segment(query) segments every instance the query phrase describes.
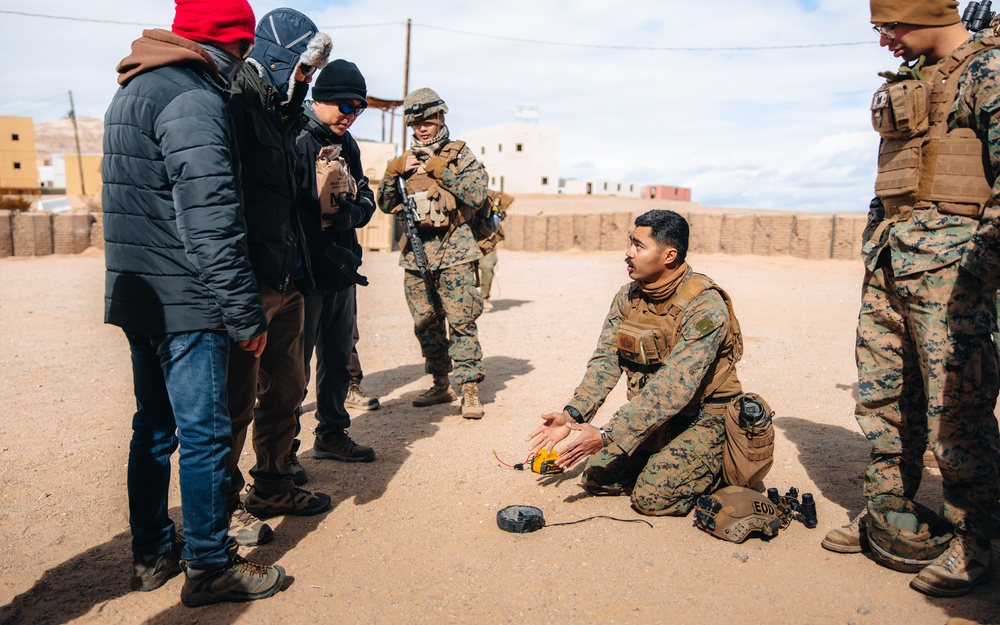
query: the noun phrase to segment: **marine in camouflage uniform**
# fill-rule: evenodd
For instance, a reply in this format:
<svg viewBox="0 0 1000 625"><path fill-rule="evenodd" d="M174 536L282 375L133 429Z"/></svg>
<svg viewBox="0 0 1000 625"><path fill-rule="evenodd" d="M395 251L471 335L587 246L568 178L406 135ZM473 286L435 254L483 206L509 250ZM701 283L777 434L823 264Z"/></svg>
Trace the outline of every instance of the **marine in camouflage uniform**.
<svg viewBox="0 0 1000 625"><path fill-rule="evenodd" d="M482 256L469 224L461 217L485 202L488 182L486 171L463 143L453 143L443 117L448 108L435 91L422 87L404 98L404 122L414 129L413 148L389 163L378 191L379 208L386 213L397 213L401 208L402 199L397 189L397 178L409 180L424 175L454 198L457 206L437 228L420 228L419 233L444 315L436 312L409 242L402 250L399 263L404 269L404 292L425 361L425 371L433 376L433 385L412 403L419 407L451 402L456 398L450 387L448 375L453 371L455 379L463 388L462 415L467 418L482 418L484 411L478 395L478 383L484 379L483 354L478 338L477 320L483 311L483 301L477 285L475 264ZM441 155L450 153L457 152L451 160Z"/></svg>
<svg viewBox="0 0 1000 625"><path fill-rule="evenodd" d="M562 451L558 464L564 468L589 455L582 477L584 489L593 494L619 495L630 493L632 508L646 515L685 515L694 505L697 497L721 486L725 426L724 407L743 391L734 367L742 352L741 333L723 294L710 280L693 272L685 261L688 239L688 223L673 211L654 210L637 217L626 258L632 280L617 292L604 323L598 344L581 382L562 412L543 415L544 425L531 434L534 450L556 444L575 429L581 434ZM674 322L677 341L658 365L645 365L631 361L621 352L619 334L624 322L664 327L651 316L666 318L675 304L683 311ZM627 403L600 429L587 424L624 374L628 380ZM692 280L710 285L687 302L681 302Z"/></svg>
<svg viewBox="0 0 1000 625"><path fill-rule="evenodd" d="M997 453L1000 443L994 410L998 389L998 357L991 335L996 329L996 287L984 284L982 266L969 255L977 228L998 216L996 179L1000 173L1000 126L993 119L1000 106L1000 51L988 30L969 39L952 0L935 0L917 6L903 0L871 0L872 22L880 33L880 43L910 62L929 56L921 76L932 86L929 130L899 137L883 135L879 175L862 252L866 267L856 344L859 390L856 418L871 445L871 459L865 475L864 495L875 508L899 498L913 500L921 481L924 449L932 449L943 480L943 517L957 529L951 548L910 582L913 588L939 597L964 594L989 571L989 538L997 533L995 510L1000 493ZM983 153L982 172L976 180L957 179L938 161L939 176L953 186L978 184L983 190L980 203L943 194L933 166L936 136L957 137L978 137L970 154L975 165ZM926 165L914 164L912 190L900 189L893 169L906 158L897 149L920 144ZM823 545L838 551L861 551L856 526L828 533ZM882 120L879 95L875 96L872 116L877 129ZM957 77L957 97L948 100L947 76ZM890 82L915 76L906 65ZM933 57L940 49L953 50L942 59ZM971 58L963 71L962 58Z"/></svg>

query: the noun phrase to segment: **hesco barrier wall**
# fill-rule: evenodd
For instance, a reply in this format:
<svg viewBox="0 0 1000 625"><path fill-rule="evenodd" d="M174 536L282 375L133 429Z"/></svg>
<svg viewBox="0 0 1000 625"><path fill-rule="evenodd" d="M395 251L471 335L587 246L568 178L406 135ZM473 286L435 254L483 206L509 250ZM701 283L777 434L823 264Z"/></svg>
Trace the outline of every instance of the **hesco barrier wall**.
<svg viewBox="0 0 1000 625"><path fill-rule="evenodd" d="M786 255L810 259L854 259L859 258L861 235L866 224L866 215L848 215L818 216L806 214L736 214L692 213L685 215L691 227L690 251L696 253L713 253L767 255ZM565 215L523 215L512 213L504 221L505 249L518 251L557 252L573 249L584 251L623 251L633 222L640 213L617 212L613 213ZM103 248L103 234L99 214L81 213L14 212L0 210L0 257L79 253L91 246Z"/></svg>
<svg viewBox="0 0 1000 625"><path fill-rule="evenodd" d="M848 215L818 216L806 214L781 214L775 215L693 213L685 215L691 230L689 251L696 253L715 253L769 255L787 255L811 259L855 259L860 257L861 236L866 224L866 215ZM503 226L505 235L503 246L507 250L530 251L563 251L574 249L585 251L622 251L627 245L627 236L638 213L615 213L566 215L533 215L508 214Z"/></svg>

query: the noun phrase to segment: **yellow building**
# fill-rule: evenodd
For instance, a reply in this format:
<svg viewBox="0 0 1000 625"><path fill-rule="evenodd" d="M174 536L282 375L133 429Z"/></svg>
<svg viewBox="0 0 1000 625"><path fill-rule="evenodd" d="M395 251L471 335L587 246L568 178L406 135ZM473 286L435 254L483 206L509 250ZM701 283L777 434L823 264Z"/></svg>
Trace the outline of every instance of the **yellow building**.
<svg viewBox="0 0 1000 625"><path fill-rule="evenodd" d="M19 194L40 195L39 173L36 162L34 124L31 117L0 116L0 194Z"/></svg>
<svg viewBox="0 0 1000 625"><path fill-rule="evenodd" d="M82 158L85 187L81 184L80 169L80 158L74 153L64 154L65 166L66 194L71 196L82 195L95 196L101 196L102 181L101 172L102 154L83 154Z"/></svg>

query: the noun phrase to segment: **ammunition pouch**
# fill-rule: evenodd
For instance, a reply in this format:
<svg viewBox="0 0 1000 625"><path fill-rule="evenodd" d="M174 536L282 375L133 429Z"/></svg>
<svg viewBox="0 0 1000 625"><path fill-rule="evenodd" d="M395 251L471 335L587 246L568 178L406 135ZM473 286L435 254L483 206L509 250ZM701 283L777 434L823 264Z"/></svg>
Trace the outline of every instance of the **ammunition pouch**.
<svg viewBox="0 0 1000 625"><path fill-rule="evenodd" d="M772 420L774 413L763 398L753 393L746 393L737 396L728 403L721 405L706 402L704 409L709 412L717 414L721 412L725 418L726 437L723 452L723 479L732 486L752 487L763 481L773 463L775 434Z"/></svg>
<svg viewBox="0 0 1000 625"><path fill-rule="evenodd" d="M415 200L418 221L417 226L418 231L439 230L448 227L457 214L457 203L455 198L452 194L435 183L431 183L418 191L411 192L411 197Z"/></svg>
<svg viewBox="0 0 1000 625"><path fill-rule="evenodd" d="M632 363L643 366L658 365L663 363L670 351L669 336L664 328L627 320L623 320L619 326L615 342L620 358Z"/></svg>
<svg viewBox="0 0 1000 625"><path fill-rule="evenodd" d="M884 139L907 139L919 136L926 132L929 126L930 98L932 87L929 82L918 80L904 80L885 84L876 91L873 97L871 107L871 118L873 127Z"/></svg>

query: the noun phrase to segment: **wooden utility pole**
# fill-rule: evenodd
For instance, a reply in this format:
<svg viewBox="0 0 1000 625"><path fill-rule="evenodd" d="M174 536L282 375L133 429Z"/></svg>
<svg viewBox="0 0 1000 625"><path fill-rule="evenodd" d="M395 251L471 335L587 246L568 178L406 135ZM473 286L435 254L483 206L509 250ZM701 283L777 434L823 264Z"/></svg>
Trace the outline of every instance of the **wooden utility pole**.
<svg viewBox="0 0 1000 625"><path fill-rule="evenodd" d="M81 186L81 192L83 196L86 196L86 192L83 163L77 121L75 113L75 110L72 93L70 89L69 94L70 108L69 115L72 121L74 131L76 151L78 159L79 170Z"/></svg>
<svg viewBox="0 0 1000 625"><path fill-rule="evenodd" d="M409 81L410 54L411 28L411 19L407 18L406 44L404 82L404 87L403 94L404 100L409 91L408 83ZM402 149L405 153L407 146L407 128L405 122L405 104L403 107L403 116L401 117L402 133Z"/></svg>

